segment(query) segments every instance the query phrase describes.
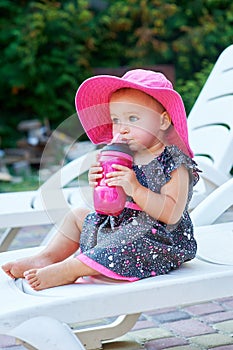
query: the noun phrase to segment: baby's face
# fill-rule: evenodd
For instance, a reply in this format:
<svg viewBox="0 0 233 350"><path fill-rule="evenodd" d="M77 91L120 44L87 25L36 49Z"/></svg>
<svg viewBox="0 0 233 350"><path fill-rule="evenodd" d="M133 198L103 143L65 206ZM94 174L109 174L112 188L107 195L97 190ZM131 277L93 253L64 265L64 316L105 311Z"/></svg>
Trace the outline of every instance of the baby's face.
<svg viewBox="0 0 233 350"><path fill-rule="evenodd" d="M161 142L160 136L161 134L161 124L163 117L164 110L163 106L155 100L141 91L130 89L124 89L126 90L121 90L112 95L110 102L110 113L113 125L113 137L119 134L120 141L127 142L133 151L138 151L141 149L149 149Z"/></svg>

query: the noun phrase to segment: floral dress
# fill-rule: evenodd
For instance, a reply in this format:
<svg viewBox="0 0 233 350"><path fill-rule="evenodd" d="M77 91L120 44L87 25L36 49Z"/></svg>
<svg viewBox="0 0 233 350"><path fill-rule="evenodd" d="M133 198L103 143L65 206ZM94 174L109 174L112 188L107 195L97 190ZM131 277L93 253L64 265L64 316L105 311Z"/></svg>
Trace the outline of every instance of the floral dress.
<svg viewBox="0 0 233 350"><path fill-rule="evenodd" d="M166 146L163 152L148 164L144 165L134 165L133 168L140 183L154 192L159 193L162 186L168 182L171 178L173 171L183 165L186 167L189 173L189 188L187 204L179 222L173 225L168 225L155 219L143 211L134 208L134 204L124 208L120 215L114 216L99 214L95 212L90 214L86 217L81 235L80 244L81 252L77 258L101 274L114 279L133 281L149 277L168 273L170 271L177 268L183 263L194 258L196 253L197 248L193 233L193 226L188 211L188 204L192 196L193 191L193 187L199 179L198 170L194 161L189 157L183 153L175 146ZM128 200L133 203L133 199L129 196Z"/></svg>

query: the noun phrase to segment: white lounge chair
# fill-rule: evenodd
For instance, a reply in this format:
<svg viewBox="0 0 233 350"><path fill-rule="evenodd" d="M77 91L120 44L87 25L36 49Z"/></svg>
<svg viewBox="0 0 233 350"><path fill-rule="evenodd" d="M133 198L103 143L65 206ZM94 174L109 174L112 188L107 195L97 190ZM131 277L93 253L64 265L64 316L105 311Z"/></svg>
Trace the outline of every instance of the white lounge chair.
<svg viewBox="0 0 233 350"><path fill-rule="evenodd" d="M91 191L86 186L66 187L70 182L86 172L94 161L96 154L95 150L72 161L64 166L48 179L39 189L35 191L13 192L0 194L0 228L6 228L5 232L0 238L0 252L7 250L12 241L22 227L51 224L55 225L59 223L72 206L92 206L92 200Z"/></svg>
<svg viewBox="0 0 233 350"><path fill-rule="evenodd" d="M188 123L191 147L193 148L195 154L195 158L203 172L200 180L194 189L194 194L190 206L191 210L206 197L208 193L231 177L230 172L233 165L233 119L231 113L233 109L233 99L232 95L233 87L233 63L232 59L233 55L233 44L223 51L216 63L191 112L188 118ZM86 199L88 192L87 188L78 187L64 188L68 183L88 169L95 156L95 151L92 158L84 156L80 159L76 159L61 169L54 175L37 191L29 191L18 193L12 193L0 194L0 228L7 228L0 240L0 251L6 251L21 227L26 226L46 224L55 224L59 222L68 210L72 207L84 204L86 205L91 202L90 196Z"/></svg>
<svg viewBox="0 0 233 350"><path fill-rule="evenodd" d="M232 177L231 172L233 169L233 44L225 49L219 57L212 70L193 107L188 117L188 124L190 144L195 153L195 159L202 170L201 179L197 185L189 208L192 209L214 189Z"/></svg>
<svg viewBox="0 0 233 350"><path fill-rule="evenodd" d="M192 213L199 248L197 257L193 260L184 264L181 268L165 275L150 278L131 283L125 282L118 283L110 282L106 279L88 278L81 283L58 287L36 292L31 289L24 280L14 281L0 270L0 334L9 335L15 337L39 350L60 350L95 349L100 348L103 341L109 340L124 334L133 326L141 312L147 312L155 309L202 302L218 298L229 297L233 292L233 259L232 250L233 238L232 234L233 224L233 219L228 223L213 224L220 215L233 204L233 179L231 179L209 195ZM119 316L112 324L98 328L79 329L76 324L114 316ZM1 253L0 258L0 265L6 261L29 255L38 251L41 247ZM74 332L70 326L75 323L77 328Z"/></svg>

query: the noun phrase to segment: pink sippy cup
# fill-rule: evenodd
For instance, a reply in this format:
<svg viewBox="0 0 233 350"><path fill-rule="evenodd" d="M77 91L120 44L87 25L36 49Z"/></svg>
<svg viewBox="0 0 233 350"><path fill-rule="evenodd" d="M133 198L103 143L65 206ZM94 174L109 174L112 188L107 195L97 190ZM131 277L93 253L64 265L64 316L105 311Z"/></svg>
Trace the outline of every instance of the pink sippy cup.
<svg viewBox="0 0 233 350"><path fill-rule="evenodd" d="M107 173L116 170L111 166L114 164L120 164L131 168L133 163L133 154L128 145L124 143L111 143L102 149L99 157L99 161L103 169L103 177L99 180L97 185L94 190L94 206L97 213L108 215L119 215L125 206L126 199L126 195L122 187L118 186L108 186L105 181Z"/></svg>

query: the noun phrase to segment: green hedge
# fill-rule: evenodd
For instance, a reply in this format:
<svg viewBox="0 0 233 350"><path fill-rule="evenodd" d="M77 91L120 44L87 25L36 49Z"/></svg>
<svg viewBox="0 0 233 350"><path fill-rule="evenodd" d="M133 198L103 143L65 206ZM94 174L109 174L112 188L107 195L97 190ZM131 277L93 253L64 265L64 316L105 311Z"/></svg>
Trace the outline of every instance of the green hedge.
<svg viewBox="0 0 233 350"><path fill-rule="evenodd" d="M22 120L39 118L41 120L48 119L54 128L74 112L74 95L80 83L86 78L92 75L94 67L115 67L128 66L132 67L165 64L174 65L176 76L176 88L183 95L187 111L189 111L213 65L222 50L233 42L233 2L225 0L166 1L158 0L97 0L93 1L81 0L54 1L50 0L34 1L14 1L0 0L0 43L1 47L0 82L0 101L1 105L0 134L2 141L0 147L13 146L16 140L21 136L17 130L18 123Z"/></svg>

